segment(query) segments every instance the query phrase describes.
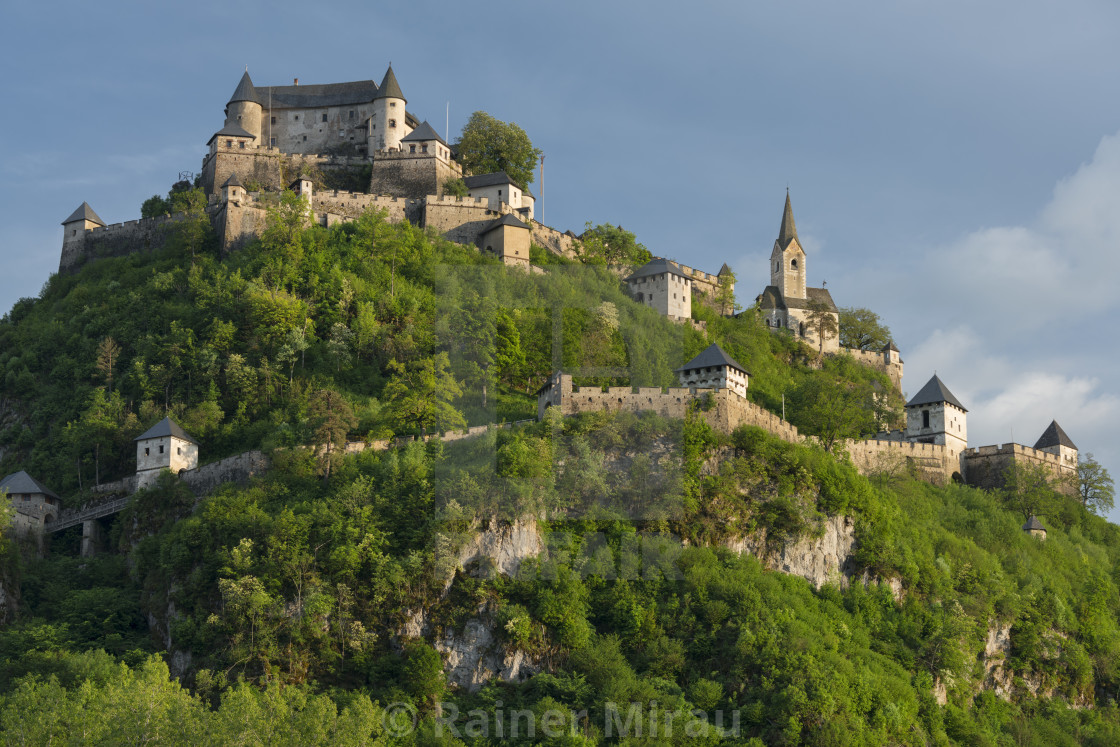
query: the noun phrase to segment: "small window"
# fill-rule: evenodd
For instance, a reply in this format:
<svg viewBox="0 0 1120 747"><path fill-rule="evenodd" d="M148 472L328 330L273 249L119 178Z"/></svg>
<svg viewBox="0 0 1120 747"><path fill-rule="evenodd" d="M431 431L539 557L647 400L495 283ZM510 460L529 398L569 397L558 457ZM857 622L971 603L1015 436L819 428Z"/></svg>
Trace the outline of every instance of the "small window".
<svg viewBox="0 0 1120 747"><path fill-rule="evenodd" d="M298 121L299 119L299 115L295 115L294 118L295 121Z"/></svg>
<svg viewBox="0 0 1120 747"><path fill-rule="evenodd" d="M325 112L323 115L322 113L322 122L327 122L328 120L328 116Z"/></svg>
<svg viewBox="0 0 1120 747"><path fill-rule="evenodd" d="M394 119L390 119L388 123L388 127L393 128L397 127L396 126L396 120Z"/></svg>
<svg viewBox="0 0 1120 747"><path fill-rule="evenodd" d="M270 140L270 145L272 146L276 146L277 142L277 138L275 137L271 137Z"/></svg>
<svg viewBox="0 0 1120 747"><path fill-rule="evenodd" d="M303 142L306 142L307 140L307 136L305 135L303 135Z"/></svg>
<svg viewBox="0 0 1120 747"><path fill-rule="evenodd" d="M930 414L928 410L922 412L923 420L923 428L930 428Z"/></svg>
<svg viewBox="0 0 1120 747"><path fill-rule="evenodd" d="M353 110L349 110L349 119L354 119L355 117L355 111Z"/></svg>
<svg viewBox="0 0 1120 747"><path fill-rule="evenodd" d="M145 456L150 456L150 449L149 447L145 447L144 452Z"/></svg>
<svg viewBox="0 0 1120 747"><path fill-rule="evenodd" d="M416 151L416 146L414 145L410 145L410 153L415 153Z"/></svg>
<svg viewBox="0 0 1120 747"><path fill-rule="evenodd" d="M792 269L796 270L798 267L798 263L796 259L792 259L791 262L791 269Z"/></svg>
<svg viewBox="0 0 1120 747"><path fill-rule="evenodd" d="M233 142L231 139L226 142L227 147L232 148L233 144Z"/></svg>
<svg viewBox="0 0 1120 747"><path fill-rule="evenodd" d="M245 141L239 141L239 147L240 149L244 149L245 147Z"/></svg>
<svg viewBox="0 0 1120 747"><path fill-rule="evenodd" d="M423 144L421 149L422 153L427 153L428 151L428 146L425 144Z"/></svg>
<svg viewBox="0 0 1120 747"><path fill-rule="evenodd" d="M390 102L390 107L391 107L395 108L396 104L395 102Z"/></svg>
<svg viewBox="0 0 1120 747"><path fill-rule="evenodd" d="M277 122L277 118L274 116L272 116L271 119L271 124L276 124Z"/></svg>
<svg viewBox="0 0 1120 747"><path fill-rule="evenodd" d="M181 456L182 454L182 449L181 447L177 447L177 455Z"/></svg>
<svg viewBox="0 0 1120 747"><path fill-rule="evenodd" d="M162 445L159 445L159 453L162 454L164 453L164 445L160 444Z"/></svg>

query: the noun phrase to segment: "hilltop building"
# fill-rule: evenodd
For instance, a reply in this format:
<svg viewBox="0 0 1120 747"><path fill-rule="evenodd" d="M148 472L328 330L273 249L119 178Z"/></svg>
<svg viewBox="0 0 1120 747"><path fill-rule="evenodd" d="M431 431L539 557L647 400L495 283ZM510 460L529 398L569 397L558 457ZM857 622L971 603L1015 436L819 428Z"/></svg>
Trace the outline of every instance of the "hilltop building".
<svg viewBox="0 0 1120 747"><path fill-rule="evenodd" d="M61 511L61 500L58 495L32 477L25 470L7 476L0 481L0 496L6 495L14 511L12 526L17 534L41 533L44 526L54 521Z"/></svg>
<svg viewBox="0 0 1120 747"><path fill-rule="evenodd" d="M826 288L807 287L807 258L798 238L788 189L778 238L775 241L770 258L771 274L770 283L758 297L757 301L767 325L774 330L788 330L826 353L839 352L837 335L826 336L822 347L810 318L815 308L831 314L838 329L840 313Z"/></svg>
<svg viewBox="0 0 1120 747"><path fill-rule="evenodd" d="M137 450L137 459L136 490L153 484L161 471L167 469L177 475L198 468L198 441L188 434L175 422L167 417L135 439Z"/></svg>
<svg viewBox="0 0 1120 747"><path fill-rule="evenodd" d="M625 278L631 297L639 303L645 304L671 319L678 320L691 319L692 280L675 262L661 258L655 258Z"/></svg>
<svg viewBox="0 0 1120 747"><path fill-rule="evenodd" d="M712 344L676 371L682 386L698 388L727 389L742 397L746 397L749 379L749 374L744 367L732 358L717 344Z"/></svg>

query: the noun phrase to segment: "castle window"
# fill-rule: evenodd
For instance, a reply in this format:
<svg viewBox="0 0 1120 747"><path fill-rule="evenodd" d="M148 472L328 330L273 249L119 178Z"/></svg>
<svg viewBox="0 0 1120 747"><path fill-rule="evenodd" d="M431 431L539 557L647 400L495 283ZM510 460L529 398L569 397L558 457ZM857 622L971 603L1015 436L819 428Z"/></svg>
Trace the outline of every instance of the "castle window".
<svg viewBox="0 0 1120 747"><path fill-rule="evenodd" d="M428 151L428 146L425 144L421 146L422 153L427 153Z"/></svg>
<svg viewBox="0 0 1120 747"><path fill-rule="evenodd" d="M328 116L325 112L323 115L322 113L322 122L327 122L328 120Z"/></svg>
<svg viewBox="0 0 1120 747"><path fill-rule="evenodd" d="M270 146L276 146L277 142L277 138L275 137L271 137L270 140Z"/></svg>
<svg viewBox="0 0 1120 747"><path fill-rule="evenodd" d="M355 114L354 110L349 110L349 119L354 119L355 115Z"/></svg>
<svg viewBox="0 0 1120 747"><path fill-rule="evenodd" d="M245 147L245 141L238 141L238 144L240 149L244 149Z"/></svg>
<svg viewBox="0 0 1120 747"><path fill-rule="evenodd" d="M298 121L299 117L299 115L294 115L294 120L297 121Z"/></svg>
<svg viewBox="0 0 1120 747"><path fill-rule="evenodd" d="M150 448L148 447L147 446L144 450L145 457L146 456L150 456Z"/></svg>
<svg viewBox="0 0 1120 747"><path fill-rule="evenodd" d="M303 141L306 142L307 140L307 136L305 135L303 135Z"/></svg>
<svg viewBox="0 0 1120 747"><path fill-rule="evenodd" d="M390 107L396 108L394 107L396 106L395 102L390 102Z"/></svg>
<svg viewBox="0 0 1120 747"><path fill-rule="evenodd" d="M164 453L164 445L160 444L162 445L159 445L159 453L162 454Z"/></svg>
<svg viewBox="0 0 1120 747"><path fill-rule="evenodd" d="M930 414L928 410L922 412L923 419L923 423L922 428L930 428Z"/></svg>
<svg viewBox="0 0 1120 747"><path fill-rule="evenodd" d="M791 269L797 270L796 269L798 268L798 264L796 259L792 259L791 262Z"/></svg>
<svg viewBox="0 0 1120 747"><path fill-rule="evenodd" d="M271 124L276 124L277 122L277 118L274 116L272 116L271 119Z"/></svg>
<svg viewBox="0 0 1120 747"><path fill-rule="evenodd" d="M388 125L391 129L396 127L396 120L394 119L390 119Z"/></svg>
<svg viewBox="0 0 1120 747"><path fill-rule="evenodd" d="M177 455L182 455L182 451L181 447L177 447Z"/></svg>
<svg viewBox="0 0 1120 747"><path fill-rule="evenodd" d="M233 142L231 139L226 141L226 146L230 148L232 148L233 144Z"/></svg>
<svg viewBox="0 0 1120 747"><path fill-rule="evenodd" d="M410 153L414 153L416 152L415 148L417 147L414 145L410 145Z"/></svg>

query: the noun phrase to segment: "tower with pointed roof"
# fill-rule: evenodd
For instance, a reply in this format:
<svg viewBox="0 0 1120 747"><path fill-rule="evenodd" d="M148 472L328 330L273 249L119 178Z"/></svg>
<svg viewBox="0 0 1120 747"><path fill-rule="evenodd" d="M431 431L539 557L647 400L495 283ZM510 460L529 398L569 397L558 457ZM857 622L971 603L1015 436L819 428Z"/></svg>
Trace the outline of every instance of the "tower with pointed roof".
<svg viewBox="0 0 1120 747"><path fill-rule="evenodd" d="M379 151L401 151L401 140L411 132L406 122L405 109L407 102L397 80L390 64L374 97L372 104L373 108L368 131L368 150L371 155Z"/></svg>
<svg viewBox="0 0 1120 747"><path fill-rule="evenodd" d="M1057 455L1060 459L1061 469L1065 471L1076 471L1078 463L1078 448L1057 422L1053 420L1034 445L1035 449Z"/></svg>
<svg viewBox="0 0 1120 747"><path fill-rule="evenodd" d="M183 430L181 426L166 416L165 418L135 439L137 450L137 490L146 487L154 482L162 470L167 469L178 475L185 471L196 469L198 465L198 442Z"/></svg>
<svg viewBox="0 0 1120 747"><path fill-rule="evenodd" d="M225 128L238 127L255 140L257 144L261 143L263 107L249 74L246 69L226 107L226 115Z"/></svg>
<svg viewBox="0 0 1120 747"><path fill-rule="evenodd" d="M749 374L745 368L729 355L717 344L713 344L675 371L682 386L702 388L727 389L742 397L746 397L749 380Z"/></svg>
<svg viewBox="0 0 1120 747"><path fill-rule="evenodd" d="M757 299L767 325L776 331L787 330L824 352L839 351L838 334L827 335L823 343L817 339L817 330L811 319L816 307L823 307L824 312L832 315L837 327L839 322L839 312L827 289L807 286L807 258L798 238L790 196L787 190L781 225L770 256L770 283Z"/></svg>
<svg viewBox="0 0 1120 747"><path fill-rule="evenodd" d="M952 459L959 460L960 455L967 447L967 410L935 374L906 405L906 439L913 442L945 445Z"/></svg>

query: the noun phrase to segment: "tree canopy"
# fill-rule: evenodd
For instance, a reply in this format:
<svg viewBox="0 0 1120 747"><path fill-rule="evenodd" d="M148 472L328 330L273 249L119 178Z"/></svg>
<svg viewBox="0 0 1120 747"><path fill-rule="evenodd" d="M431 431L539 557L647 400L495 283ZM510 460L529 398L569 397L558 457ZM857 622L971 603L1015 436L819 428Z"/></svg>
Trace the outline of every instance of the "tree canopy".
<svg viewBox="0 0 1120 747"><path fill-rule="evenodd" d="M543 151L535 148L525 131L514 123L501 121L483 111L476 111L471 116L455 144L458 162L468 171L474 174L483 174L503 171L516 183L524 189L533 181L533 172Z"/></svg>
<svg viewBox="0 0 1120 747"><path fill-rule="evenodd" d="M854 307L842 307L839 311L839 343L841 347L857 350L879 351L889 343L892 339L890 330L881 320L878 314L866 308Z"/></svg>

